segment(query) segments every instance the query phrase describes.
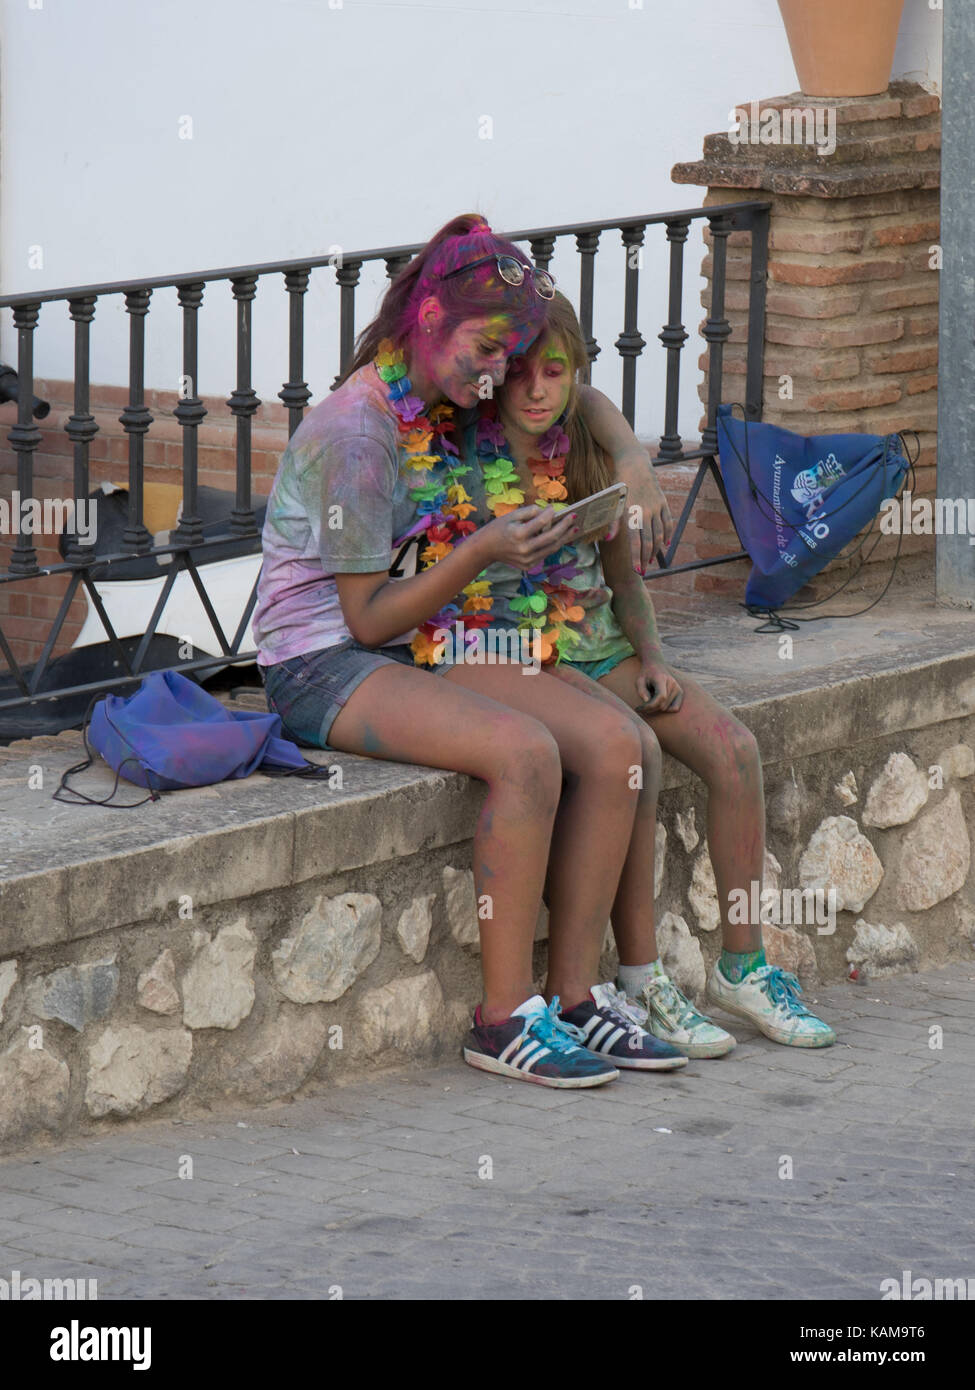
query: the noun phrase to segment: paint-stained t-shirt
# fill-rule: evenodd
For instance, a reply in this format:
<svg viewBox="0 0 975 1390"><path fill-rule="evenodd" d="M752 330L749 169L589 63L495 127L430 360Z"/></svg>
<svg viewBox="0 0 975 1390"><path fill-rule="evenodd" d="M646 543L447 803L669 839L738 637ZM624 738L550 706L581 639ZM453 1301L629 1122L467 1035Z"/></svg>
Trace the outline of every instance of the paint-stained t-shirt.
<svg viewBox="0 0 975 1390"><path fill-rule="evenodd" d="M369 363L338 390L308 412L283 453L268 502L262 538L263 558L253 623L259 664L266 666L336 644L351 636L344 620L334 576L338 573L389 572L400 548L397 544L416 518L416 504L406 493L418 480L400 468L398 420L387 403L387 389ZM395 577L407 577L416 571L417 544L408 545ZM411 641L416 628L391 640L389 645Z"/></svg>
<svg viewBox="0 0 975 1390"><path fill-rule="evenodd" d="M580 567L580 573L567 581L567 586L581 590L580 602L585 610L584 618L571 626L579 638L579 642L567 646L566 656L573 661L599 661L618 654L634 655L634 648L620 626L612 606L613 591L606 585L597 543L587 542L575 547L578 553L576 562Z"/></svg>

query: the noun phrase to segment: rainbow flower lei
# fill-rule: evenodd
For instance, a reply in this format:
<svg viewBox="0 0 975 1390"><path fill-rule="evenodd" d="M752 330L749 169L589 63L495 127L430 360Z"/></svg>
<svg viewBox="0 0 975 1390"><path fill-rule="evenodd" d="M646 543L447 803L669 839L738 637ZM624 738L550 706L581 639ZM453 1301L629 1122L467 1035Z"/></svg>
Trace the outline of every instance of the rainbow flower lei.
<svg viewBox="0 0 975 1390"><path fill-rule="evenodd" d="M581 571L573 562L578 554L574 545L564 545L531 571L522 571L518 597L511 600L510 607L520 614L518 631L541 628L541 664L558 664L580 638L570 625L584 618L584 608L577 603L578 593L565 583ZM498 517L525 504L519 476L508 453L508 447L494 401L483 405L477 429L477 455L484 475L487 508ZM534 502L560 512L567 507L568 491L564 474L565 461L570 445L568 436L557 423L537 442L541 456L527 460L533 478Z"/></svg>
<svg viewBox="0 0 975 1390"><path fill-rule="evenodd" d="M458 454L457 446L447 437L453 428L453 406L439 404L427 413L424 401L413 394L402 351L386 338L380 343L375 363L380 378L387 384L390 406L398 418L405 468L430 474L426 481L407 491L422 516L416 530L425 530L427 541L421 560L422 568L432 567L478 527L467 516L476 509L460 478L472 470L449 457ZM463 616L465 628L474 639L475 630L490 623L490 585L481 575L462 589L466 599L462 607L452 602L419 626L410 646L416 665L435 665L439 643L434 640L435 631L449 627L457 617Z"/></svg>

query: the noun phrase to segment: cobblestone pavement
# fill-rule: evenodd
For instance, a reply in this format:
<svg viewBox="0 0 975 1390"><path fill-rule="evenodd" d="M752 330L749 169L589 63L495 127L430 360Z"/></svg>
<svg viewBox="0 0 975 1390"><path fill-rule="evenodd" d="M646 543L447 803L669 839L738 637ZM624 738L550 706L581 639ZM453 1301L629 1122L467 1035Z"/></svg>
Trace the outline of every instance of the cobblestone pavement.
<svg viewBox="0 0 975 1390"><path fill-rule="evenodd" d="M785 1049L733 1023L740 1046L725 1060L692 1062L677 1076L630 1074L596 1092L559 1092L479 1074L460 1062L391 1074L273 1106L192 1122L142 1121L57 1150L46 1148L0 1163L0 1277L97 1278L99 1299L372 1298L494 1299L779 1298L877 1300L883 1279L974 1277L975 965L966 963L937 973L819 990L819 1006L841 1034L839 1044L822 1052Z"/></svg>

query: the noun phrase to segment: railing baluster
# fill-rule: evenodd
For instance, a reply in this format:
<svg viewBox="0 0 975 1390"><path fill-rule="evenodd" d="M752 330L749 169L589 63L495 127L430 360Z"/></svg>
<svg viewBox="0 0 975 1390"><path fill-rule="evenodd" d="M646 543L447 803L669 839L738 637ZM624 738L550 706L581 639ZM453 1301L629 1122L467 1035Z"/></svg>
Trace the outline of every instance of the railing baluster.
<svg viewBox="0 0 975 1390"><path fill-rule="evenodd" d="M231 515L231 533L241 536L254 534L256 523L252 500L252 478L251 459L252 439L251 418L261 403L251 385L251 304L256 294L257 276L247 276L232 279L232 292L237 305L236 345L237 349L237 384L227 403L236 420L236 488L235 505Z"/></svg>
<svg viewBox="0 0 975 1390"><path fill-rule="evenodd" d="M689 219L682 219L667 223L667 238L670 245L670 268L668 322L658 336L667 350L667 363L664 432L660 440L658 459L665 461L680 459L682 455L682 442L678 430L679 394L681 354L688 335L682 322L683 276L683 254L688 235Z"/></svg>
<svg viewBox="0 0 975 1390"><path fill-rule="evenodd" d="M336 269L336 280L340 288L340 377L353 358L355 333L355 289L359 282L362 261L348 261Z"/></svg>
<svg viewBox="0 0 975 1390"><path fill-rule="evenodd" d="M69 300L70 317L75 324L74 359L74 401L73 412L66 422L65 430L73 444L73 487L76 506L83 504L88 507L87 499L90 489L89 464L89 447L99 428L90 411L89 365L90 361L90 325L95 314L96 296L88 296ZM68 545L67 558L74 560L90 560L94 554L94 543L82 544L79 536L76 517L75 531Z"/></svg>
<svg viewBox="0 0 975 1390"><path fill-rule="evenodd" d="M9 671L12 676L17 687L23 697L28 697L30 693L29 687L20 666L15 657L7 639L0 625L0 652ZM20 700L15 699L4 703L21 704Z"/></svg>
<svg viewBox="0 0 975 1390"><path fill-rule="evenodd" d="M580 323L585 341L589 364L585 375L587 381L591 380L591 367L599 353L600 349L592 333L594 292L594 261L598 247L600 234L596 232L577 233L576 242L581 259L580 280L580 298L579 311Z"/></svg>
<svg viewBox="0 0 975 1390"><path fill-rule="evenodd" d="M303 352L304 340L303 317L303 296L307 291L310 274L308 270L296 269L285 272L285 283L289 298L289 380L277 395L289 410L289 438L302 422L304 408L312 396L307 384L303 379Z"/></svg>
<svg viewBox="0 0 975 1390"><path fill-rule="evenodd" d="M392 280L409 264L413 258L408 255L385 257L385 264L388 278Z"/></svg>
<svg viewBox="0 0 975 1390"><path fill-rule="evenodd" d="M183 367L179 401L173 413L182 428L183 495L181 520L172 538L175 544L189 546L198 544L204 540L202 522L198 514L198 428L208 412L198 394L198 312L203 298L204 282L195 282L178 286L178 302L183 312Z"/></svg>
<svg viewBox="0 0 975 1390"><path fill-rule="evenodd" d="M745 414L748 420L761 420L763 412L765 334L770 215L768 208L754 211L751 222L751 253Z"/></svg>
<svg viewBox="0 0 975 1390"><path fill-rule="evenodd" d="M18 337L18 402L17 421L11 428L8 438L17 455L17 491L20 503L33 500L33 455L41 440L41 433L33 422L33 336L39 317L39 303L15 306L13 315ZM22 529L22 515L18 509L16 516L11 498L11 525L16 528L17 540L11 556L9 571L20 576L37 572L37 557L29 529L25 534Z"/></svg>
<svg viewBox="0 0 975 1390"><path fill-rule="evenodd" d="M123 538L123 549L134 554L148 554L154 542L144 522L144 437L154 419L144 403L145 322L152 291L147 288L130 292L125 295L126 310L129 315L129 401L119 418L128 437L129 470L129 493L127 523Z"/></svg>
<svg viewBox="0 0 975 1390"><path fill-rule="evenodd" d="M532 258L538 268L547 270L554 252L556 237L549 235L534 238L530 241L530 245Z"/></svg>
<svg viewBox="0 0 975 1390"><path fill-rule="evenodd" d="M733 228L733 216L718 212L709 216L708 221L712 237L713 255L711 301L710 313L703 327L703 335L708 344L708 393L706 426L702 434L702 448L707 454L717 453L716 415L723 391L723 348L732 331L725 314L725 293L728 238Z"/></svg>
<svg viewBox="0 0 975 1390"><path fill-rule="evenodd" d="M42 686L50 658L61 632L77 590L82 581L84 569L77 569L72 574L61 598L57 614L48 630L40 657L34 664L30 677L29 686L31 694L36 693Z"/></svg>
<svg viewBox="0 0 975 1390"><path fill-rule="evenodd" d="M622 228L622 239L626 252L624 328L615 345L623 359L622 412L633 429L635 413L636 358L641 354L646 344L637 326L640 256L639 248L643 246L645 227L641 225Z"/></svg>

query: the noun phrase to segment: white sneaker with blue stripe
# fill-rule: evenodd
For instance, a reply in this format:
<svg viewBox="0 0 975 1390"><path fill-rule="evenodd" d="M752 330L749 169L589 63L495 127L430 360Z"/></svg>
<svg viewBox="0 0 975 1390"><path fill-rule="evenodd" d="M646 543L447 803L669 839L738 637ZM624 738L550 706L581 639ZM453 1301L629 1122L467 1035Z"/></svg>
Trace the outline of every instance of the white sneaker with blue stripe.
<svg viewBox="0 0 975 1390"><path fill-rule="evenodd" d="M669 1043L687 1057L699 1059L721 1057L734 1049L736 1042L734 1037L696 1009L667 974L654 974L645 979L639 1000L635 1002L627 996L629 1011L634 1018L657 1037Z"/></svg>
<svg viewBox="0 0 975 1390"><path fill-rule="evenodd" d="M766 1036L776 1042L791 1046L813 1048L829 1046L836 1041L836 1034L830 1026L812 1013L800 1000L801 988L795 975L778 967L766 965L748 974L737 984L727 979L716 962L707 981L707 998L714 1004L732 1014L749 1020Z"/></svg>

